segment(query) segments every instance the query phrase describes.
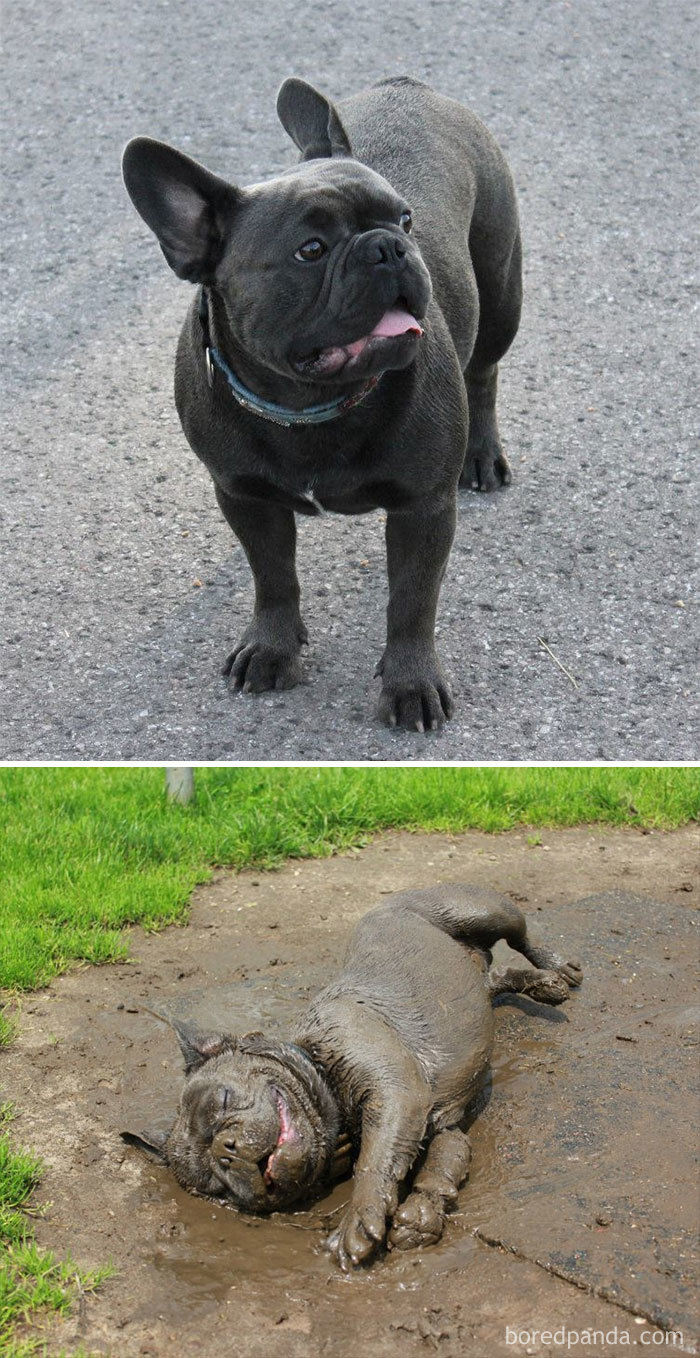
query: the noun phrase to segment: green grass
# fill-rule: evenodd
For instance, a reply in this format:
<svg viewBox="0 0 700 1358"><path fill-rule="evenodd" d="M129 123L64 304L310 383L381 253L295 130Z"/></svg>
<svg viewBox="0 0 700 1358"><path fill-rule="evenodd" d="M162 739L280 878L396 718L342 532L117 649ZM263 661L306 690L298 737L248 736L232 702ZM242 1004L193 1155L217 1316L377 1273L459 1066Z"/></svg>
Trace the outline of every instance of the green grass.
<svg viewBox="0 0 700 1358"><path fill-rule="evenodd" d="M654 768L308 768L198 769L196 801L187 808L166 802L162 769L6 768L0 772L0 986L15 992L41 986L77 960L103 964L128 955L127 925L139 923L148 930L185 919L191 889L210 875L212 865L275 867L289 857L326 856L388 827L456 832L471 828L495 832L521 824L534 827L567 826L587 822L669 828L700 818L700 769L662 766Z"/></svg>
<svg viewBox="0 0 700 1358"><path fill-rule="evenodd" d="M0 1268L0 1357L6 1358L35 1353L42 1341L29 1339L18 1344L12 1336L18 1322L32 1320L46 1310L62 1314L68 1311L78 1291L92 1291L113 1272L109 1267L89 1272L77 1268L70 1258L59 1262L53 1253L36 1245L26 1203L41 1177L41 1164L34 1155L11 1146L8 1130L11 1114L10 1106L6 1104L0 1106L0 1241L3 1256Z"/></svg>

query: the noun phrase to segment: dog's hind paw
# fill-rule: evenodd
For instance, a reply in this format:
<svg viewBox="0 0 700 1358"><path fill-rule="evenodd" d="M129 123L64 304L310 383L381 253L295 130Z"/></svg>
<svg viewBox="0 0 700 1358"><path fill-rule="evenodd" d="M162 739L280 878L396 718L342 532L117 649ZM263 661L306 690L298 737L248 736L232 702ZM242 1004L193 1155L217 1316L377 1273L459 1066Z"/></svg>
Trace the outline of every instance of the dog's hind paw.
<svg viewBox="0 0 700 1358"><path fill-rule="evenodd" d="M570 961L559 963L557 970L561 976L565 979L569 987L575 988L581 985L583 978L583 970L580 964Z"/></svg>
<svg viewBox="0 0 700 1358"><path fill-rule="evenodd" d="M558 1005L565 1002L569 997L569 987L565 979L555 971L540 971L532 973L532 978L527 985L523 987L521 993L538 1002L551 1005Z"/></svg>
<svg viewBox="0 0 700 1358"><path fill-rule="evenodd" d="M512 483L512 474L510 465L499 440L491 437L482 437L469 440L465 461L459 482L461 488L484 492L491 492Z"/></svg>

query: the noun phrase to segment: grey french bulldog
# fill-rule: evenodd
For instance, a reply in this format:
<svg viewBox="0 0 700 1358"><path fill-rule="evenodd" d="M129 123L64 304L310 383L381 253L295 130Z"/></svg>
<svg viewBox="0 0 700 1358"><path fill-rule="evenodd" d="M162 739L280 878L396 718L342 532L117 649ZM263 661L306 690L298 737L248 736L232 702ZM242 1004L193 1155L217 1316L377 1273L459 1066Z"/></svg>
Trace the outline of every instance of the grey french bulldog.
<svg viewBox="0 0 700 1358"><path fill-rule="evenodd" d="M494 1029L491 1000L503 992L520 993L545 1004L560 1004L582 980L581 967L531 939L521 910L494 890L456 884L396 893L360 921L352 935L340 977L321 991L298 1021L291 1042L255 1033L239 1037L222 1032L203 1034L174 1021L185 1062L186 1079L173 1127L162 1135L122 1132L123 1139L169 1166L182 1186L196 1194L227 1200L247 1212L270 1213L313 1197L354 1166L352 1193L343 1218L326 1243L343 1270L368 1260L382 1245L403 1249L436 1243L470 1165L470 1143L461 1125L488 1072ZM492 947L501 937L533 965L489 972Z"/></svg>
<svg viewBox="0 0 700 1358"><path fill-rule="evenodd" d="M127 191L177 276L200 285L180 335L175 374L175 400L186 438L213 478L219 505L246 552L255 580L255 614L223 668L233 687L249 692L289 688L301 679L300 648L307 641L295 564L296 513L385 511L389 592L386 646L376 670L383 680L378 713L383 722L421 731L438 728L454 709L450 688L434 645L437 600L455 529L458 485L488 492L512 479L496 422L497 366L518 331L521 304L521 247L514 183L498 144L473 112L403 75L382 82L335 105L303 80L289 79L280 88L276 111L303 156L300 163L263 183L238 188L164 143L139 137L127 144L122 164Z"/></svg>

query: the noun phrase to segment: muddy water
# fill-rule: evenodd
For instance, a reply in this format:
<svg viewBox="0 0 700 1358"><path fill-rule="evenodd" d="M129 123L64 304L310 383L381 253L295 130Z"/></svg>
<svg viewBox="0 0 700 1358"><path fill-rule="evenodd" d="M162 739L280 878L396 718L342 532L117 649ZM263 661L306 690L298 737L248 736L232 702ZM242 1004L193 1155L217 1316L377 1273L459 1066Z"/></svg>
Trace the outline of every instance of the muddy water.
<svg viewBox="0 0 700 1358"><path fill-rule="evenodd" d="M662 1029L674 1040L691 1029L687 1004L670 1005L659 990L668 960L647 955L658 930L653 913L641 910L635 898L618 897L626 938L623 1002L612 1011L594 967L583 990L562 1010L553 1010L516 996L498 1001L491 1077L468 1121L473 1148L471 1175L440 1245L413 1254L390 1253L375 1269L341 1277L321 1246L350 1193L347 1181L304 1211L265 1218L248 1217L223 1204L195 1199L178 1188L169 1172L151 1165L130 1196L134 1214L146 1199L164 1222L142 1258L163 1279L164 1314L182 1315L199 1303L228 1302L246 1285L262 1296L313 1288L360 1304L365 1290L409 1293L428 1287L439 1291L441 1279L468 1269L481 1240L497 1242L582 1287L598 1288L663 1324L673 1325L678 1309L687 1309L685 1271L677 1269L676 1301L671 1307L660 1301L659 1280L690 1223L686 1174L670 1174L662 1106L672 1095L681 1058L670 1069ZM325 980L328 965L309 947L296 956L294 967L167 995L159 1011L217 1029L289 1034L309 997ZM125 1108L125 1125L137 1129L160 1124L175 1102L182 1080L175 1058L152 1072L147 1098L141 1086ZM649 1170L662 1164L663 1220L659 1218L659 1193ZM154 1020L141 1013L131 1019L144 1035ZM495 962L506 961L505 945L497 946ZM683 1164L691 1148L678 1138ZM643 966L645 991L637 983Z"/></svg>
<svg viewBox="0 0 700 1358"><path fill-rule="evenodd" d="M458 1268L465 1268L478 1247L473 1234L464 1230L465 1220L477 1225L501 1193L509 1172L509 1158L501 1152L499 1123L480 1117L494 1093L506 1100L516 1096L527 1081L527 1052L529 1043L525 1042L517 1059L496 1054L489 1079L468 1120L474 1154L469 1185L462 1191L460 1211L456 1212L439 1247L417 1253L389 1253L378 1272L357 1271L344 1279L323 1249L323 1241L350 1197L351 1181L345 1179L306 1209L264 1217L248 1216L223 1203L194 1198L179 1187L169 1172L154 1165L148 1173L148 1191L139 1186L130 1199L135 1214L145 1200L157 1208L170 1209L167 1235L145 1258L166 1280L165 1294L176 1299L176 1310L207 1300L223 1301L246 1279L263 1289L273 1284L293 1287L295 1280L327 1287L329 1283L359 1289L390 1288L408 1292ZM237 1007L246 1013L247 1027L288 1033L305 1004L295 985L270 987L248 982L243 1000L239 986L204 995L195 991L182 998L176 1008L201 1022L220 1027L222 1014L231 1015ZM148 1101L139 1095L137 1122L148 1127L164 1127L162 1094L156 1092Z"/></svg>

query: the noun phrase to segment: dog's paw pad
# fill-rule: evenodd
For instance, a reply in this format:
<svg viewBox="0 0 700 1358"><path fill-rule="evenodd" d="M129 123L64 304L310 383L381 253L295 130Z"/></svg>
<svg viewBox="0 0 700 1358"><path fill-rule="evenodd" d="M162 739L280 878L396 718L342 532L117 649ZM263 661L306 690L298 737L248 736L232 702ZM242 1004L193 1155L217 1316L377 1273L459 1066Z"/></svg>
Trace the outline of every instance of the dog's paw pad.
<svg viewBox="0 0 700 1358"><path fill-rule="evenodd" d="M577 987L581 985L583 978L583 970L580 964L568 961L558 967L559 973L564 979L570 987Z"/></svg>

